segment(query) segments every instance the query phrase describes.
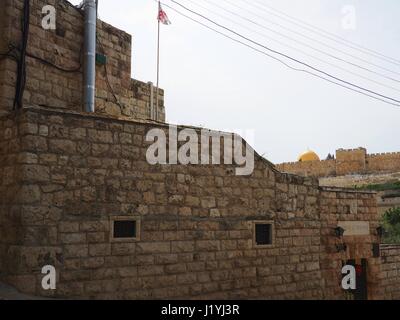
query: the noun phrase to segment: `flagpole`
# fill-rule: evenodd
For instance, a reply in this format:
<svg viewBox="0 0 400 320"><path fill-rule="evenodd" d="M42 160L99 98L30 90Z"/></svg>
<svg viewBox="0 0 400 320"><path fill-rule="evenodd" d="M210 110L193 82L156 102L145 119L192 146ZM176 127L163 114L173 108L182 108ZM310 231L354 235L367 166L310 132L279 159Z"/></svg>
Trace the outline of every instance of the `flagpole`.
<svg viewBox="0 0 400 320"><path fill-rule="evenodd" d="M159 74L160 54L160 20L159 16L161 5L159 0L158 5L158 19L157 17L158 23L158 30L157 49L157 73L156 92L156 101L155 120L158 120L158 116L159 96Z"/></svg>

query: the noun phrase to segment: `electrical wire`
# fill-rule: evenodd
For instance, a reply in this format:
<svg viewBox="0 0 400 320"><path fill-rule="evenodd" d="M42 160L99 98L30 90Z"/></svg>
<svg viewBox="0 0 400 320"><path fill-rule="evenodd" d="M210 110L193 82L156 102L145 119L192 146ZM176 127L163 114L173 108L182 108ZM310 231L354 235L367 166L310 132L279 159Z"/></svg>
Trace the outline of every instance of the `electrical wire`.
<svg viewBox="0 0 400 320"><path fill-rule="evenodd" d="M278 58L252 46L246 43L228 35L197 20L164 3L162 5L170 9L189 20L190 20L224 37L242 45L252 50L262 54L270 58L279 62L289 68L295 71L303 72L324 80L328 82L368 97L381 102L391 105L395 106L400 107L400 104L394 103L355 89L321 76L310 71L303 69L296 68L290 65L284 61Z"/></svg>
<svg viewBox="0 0 400 320"><path fill-rule="evenodd" d="M108 73L107 64L108 63L104 64L105 78L107 86L111 93L114 99L116 104L121 108L121 112L123 109L123 107L119 101L119 100L109 80ZM105 49L97 34L96 35L96 42L99 43L100 46L104 54L105 54ZM98 14L98 8L99 0L96 0L96 8L97 18L100 19L99 15Z"/></svg>
<svg viewBox="0 0 400 320"><path fill-rule="evenodd" d="M59 66L53 63L39 57L27 52L26 55L28 57L39 61L44 64L52 67L60 71L68 73L75 73L82 72L81 67L82 67L82 63L80 62L78 67L70 69L67 69Z"/></svg>
<svg viewBox="0 0 400 320"><path fill-rule="evenodd" d="M46 65L50 66L60 71L68 73L74 73L81 72L82 64L81 59L80 57L79 66L69 69L59 66L45 59L44 59L26 51L26 57L28 57L37 60L42 63ZM9 45L12 49L10 50L14 50L18 52L22 50L13 44L9 44ZM83 44L81 45L79 57L83 56L82 55L82 48Z"/></svg>
<svg viewBox="0 0 400 320"><path fill-rule="evenodd" d="M349 53L345 51L340 50L330 45L316 39L312 37L307 36L302 33L289 28L279 23L273 21L255 13L254 12L239 6L236 4L228 0L221 0L232 5L240 9L248 12L263 20L275 25L283 29L295 34L326 47L363 62L385 71L390 72L394 74L400 75L400 73L376 64ZM208 2L210 1L206 0L204 0Z"/></svg>
<svg viewBox="0 0 400 320"><path fill-rule="evenodd" d="M326 55L332 58L368 72L382 77L395 82L400 83L400 80L378 72L365 67L317 48L310 45L266 26L226 8L212 2L208 0L203 0L206 2L244 20L260 27L271 32L295 42L300 44L322 54ZM291 29L281 25L266 18L255 14L255 16L264 20L270 23L278 26L290 32L301 36L307 39L329 48L338 52L352 57L363 62L374 66L378 68L394 74L400 75L398 72L385 68L353 55L326 44L325 43L310 37L306 36L299 32L291 30ZM248 10L230 2L226 0L222 0L240 9L248 12L254 15L254 13Z"/></svg>
<svg viewBox="0 0 400 320"><path fill-rule="evenodd" d="M215 12L206 7L203 6L191 0L185 0L191 3L202 9L233 23L241 27L257 34L265 38L281 44L281 45L306 55L311 58L319 61L341 70L348 73L356 76L363 79L374 83L387 88L393 90L400 92L400 89L383 83L369 78L357 73L332 63L310 54L298 48L294 47L272 37L268 36L265 34L250 28L244 25L239 23L232 19L221 14Z"/></svg>
<svg viewBox="0 0 400 320"><path fill-rule="evenodd" d="M11 48L5 53L0 53L0 60L1 60L5 59L10 58L15 61L18 62L18 57L16 55L12 54L13 50L15 49Z"/></svg>
<svg viewBox="0 0 400 320"><path fill-rule="evenodd" d="M169 0L179 6L185 10L204 19L213 24L247 41L265 49L271 52L281 56L292 61L307 67L315 71L335 80L351 86L358 89L371 93L385 99L387 99L396 103L399 104L400 100L384 95L374 91L352 83L348 81L339 78L325 71L319 69L309 64L299 60L279 51L269 48L269 47L251 39L213 20L185 6L174 0Z"/></svg>
<svg viewBox="0 0 400 320"><path fill-rule="evenodd" d="M13 106L13 110L20 109L22 108L22 103L26 82L26 53L27 49L29 32L30 20L30 4L29 0L24 0L23 12L21 19L21 27L22 37L20 53L18 58L17 65L17 77L15 94Z"/></svg>
<svg viewBox="0 0 400 320"><path fill-rule="evenodd" d="M21 20L21 26L22 38L20 48L12 44L9 45L10 49L7 53L0 54L0 57L4 58L9 57L17 62L17 78L15 90L15 95L13 105L13 110L21 109L23 104L23 96L25 89L27 76L26 67L26 59L27 57L35 59L46 65L50 66L60 71L69 73L80 72L81 66L82 65L81 60L78 68L68 69L64 68L57 65L53 63L28 52L27 50L28 46L28 42L30 23L30 0L24 0L24 4L23 9ZM11 54L14 50L19 54Z"/></svg>
<svg viewBox="0 0 400 320"><path fill-rule="evenodd" d="M123 107L120 103L118 98L117 97L113 88L110 83L108 75L107 62L105 65L104 63L105 74L105 78L107 86L111 93L114 99L116 104L121 108L122 111ZM99 39L97 35L96 34L96 39L100 46L103 52L105 53L105 51L104 47L102 43Z"/></svg>
<svg viewBox="0 0 400 320"><path fill-rule="evenodd" d="M284 12L262 2L255 0L251 2L244 0L240 0L243 2L266 12L279 18L289 22L311 32L321 35L331 40L353 49L375 57L387 62L397 65L400 65L400 60L398 60L376 51L339 36L336 34L323 29L297 18L290 15ZM280 15L269 11L264 8L267 8L272 11L279 13ZM263 7L263 8L258 7L256 4ZM286 17L285 19L282 15ZM305 27L305 25L309 27Z"/></svg>

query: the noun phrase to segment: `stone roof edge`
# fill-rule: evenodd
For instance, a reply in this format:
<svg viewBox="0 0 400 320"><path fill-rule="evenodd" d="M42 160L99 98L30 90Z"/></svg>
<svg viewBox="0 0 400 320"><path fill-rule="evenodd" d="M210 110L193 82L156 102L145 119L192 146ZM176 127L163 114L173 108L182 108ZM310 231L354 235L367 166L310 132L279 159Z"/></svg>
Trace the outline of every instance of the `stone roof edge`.
<svg viewBox="0 0 400 320"><path fill-rule="evenodd" d="M375 194L379 193L377 191L363 190L358 190L350 188L332 187L323 186L319 186L319 187L321 191L336 192L352 193L363 194Z"/></svg>
<svg viewBox="0 0 400 320"><path fill-rule="evenodd" d="M94 113L80 112L72 110L68 110L59 108L49 107L34 105L24 106L21 110L11 112L10 114L3 116L4 117L16 115L21 112L28 111L34 111L45 112L49 114L60 115L67 115L78 116L106 121L119 121L127 123L137 124L144 125L152 125L166 128L170 126L175 126L179 129L193 129L198 131L203 130L209 130L215 132L230 134L235 134L231 132L226 132L188 125L180 125L174 124L151 120L134 119L132 118L121 116L118 117L101 114ZM263 162L272 170L276 173L292 176L301 177L296 175L291 174L283 173L276 169L275 165L271 162L263 157L259 154L251 147L255 154L255 158ZM242 138L244 142L248 142Z"/></svg>

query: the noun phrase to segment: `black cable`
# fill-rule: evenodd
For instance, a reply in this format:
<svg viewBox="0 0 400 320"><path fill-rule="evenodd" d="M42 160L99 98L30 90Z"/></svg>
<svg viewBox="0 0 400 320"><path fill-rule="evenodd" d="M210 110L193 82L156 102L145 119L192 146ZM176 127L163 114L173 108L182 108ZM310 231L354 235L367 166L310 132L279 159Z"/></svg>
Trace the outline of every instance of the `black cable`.
<svg viewBox="0 0 400 320"><path fill-rule="evenodd" d="M26 55L27 57L35 59L46 65L50 66L60 71L68 73L74 73L81 72L81 70L82 64L80 63L78 67L71 69L66 69L46 60L32 54L27 52Z"/></svg>
<svg viewBox="0 0 400 320"><path fill-rule="evenodd" d="M24 4L22 16L21 21L21 28L22 34L21 49L19 55L17 66L17 80L16 85L15 96L13 106L14 110L22 108L23 96L25 88L26 80L26 53L28 41L30 21L30 4L29 0L24 0Z"/></svg>
<svg viewBox="0 0 400 320"><path fill-rule="evenodd" d="M111 93L114 99L116 104L121 108L121 112L123 108L123 107L120 103L118 98L109 80L108 74L107 63L104 64L105 78L107 86ZM105 53L105 49L97 34L96 35L96 40L99 44L103 52L104 55ZM99 19L98 14L98 8L99 0L96 0L96 8L97 16Z"/></svg>
<svg viewBox="0 0 400 320"><path fill-rule="evenodd" d="M113 88L112 87L109 80L108 74L108 70L106 64L104 64L105 74L106 83L109 89L115 100L116 104L122 108L121 104L120 104L118 99Z"/></svg>
<svg viewBox="0 0 400 320"><path fill-rule="evenodd" d="M304 29L315 33L323 36L331 40L353 49L375 57L385 61L396 65L400 65L400 60L393 58L381 53L348 40L333 33L306 22L302 20L289 15L284 12L262 2L252 0L251 2L243 0L242 1L257 8L260 8L261 10L300 27ZM269 10L277 12L281 15L288 17L289 19L282 17L275 13L272 13L266 10L265 7L271 9ZM264 8L257 7L253 2L257 3ZM303 26L305 25L309 26L310 28ZM290 19L295 20L290 22ZM293 22L295 21L300 23Z"/></svg>
<svg viewBox="0 0 400 320"><path fill-rule="evenodd" d="M194 4L199 7L205 10L230 22L257 34L265 38L281 44L281 45L301 53L311 58L319 61L356 76L363 79L374 83L387 88L393 90L400 92L400 89L394 87L375 80L374 80L335 64L322 59L316 56L314 56L300 49L287 44L282 41L276 39L258 31L257 31L235 21L235 20L213 11L208 8L201 5L191 0L185 0ZM320 51L320 50L307 45L307 44L302 44L315 50ZM290 40L297 41L294 39L289 37ZM325 54L322 50L321 52ZM336 59L343 60L338 58ZM374 73L376 72L370 71ZM379 75L379 73L375 73ZM336 58L335 56L332 57Z"/></svg>
<svg viewBox="0 0 400 320"><path fill-rule="evenodd" d="M26 65L26 57L33 58L45 64L53 67L60 71L67 72L78 72L81 67L81 62L78 68L70 69L66 69L58 66L46 60L29 53L27 51L29 33L30 21L30 0L24 0L24 4L23 9L21 20L21 28L22 38L20 48L14 45L10 45L10 50L5 54L0 55L2 57L7 57L11 58L17 62L17 78L15 90L15 95L13 105L13 110L21 109L23 105L23 96L25 89L27 76ZM18 52L18 56L10 53L14 50Z"/></svg>
<svg viewBox="0 0 400 320"><path fill-rule="evenodd" d="M339 83L323 77L319 75L304 69L299 69L291 66L282 60L271 55L244 42L234 38L207 25L189 16L182 13L176 9L166 4L162 3L162 5L174 11L180 15L208 29L229 39L233 41L251 49L255 51L271 58L281 63L287 67L293 70L306 73L316 77L324 80L328 82L347 89L360 94L382 102L395 106L400 107L400 104L396 104L374 96L366 93L362 91L357 90Z"/></svg>
<svg viewBox="0 0 400 320"><path fill-rule="evenodd" d="M18 62L18 57L12 54L11 55L11 50L6 53L0 53L0 60L7 59L5 58L10 58L15 61Z"/></svg>
<svg viewBox="0 0 400 320"><path fill-rule="evenodd" d="M321 45L351 57L378 68L395 74L400 75L400 73L397 72L387 68L381 66L356 56L345 51L343 51L323 42L316 39L312 37L307 36L300 32L291 29L279 23L270 20L249 10L248 10L237 5L228 0L222 0L240 9L248 12L251 14L255 15L255 16L279 27L290 32L305 38L309 40L317 43Z"/></svg>
<svg viewBox="0 0 400 320"><path fill-rule="evenodd" d="M195 11L190 9L174 0L170 1L174 3L181 7L185 10L190 12L202 18L219 27L228 31L245 40L265 49L271 52L279 55L285 58L307 67L326 76L335 80L351 86L364 91L371 93L378 96L392 101L396 103L400 104L400 100L395 99L385 95L381 94L369 89L359 86L348 81L344 80L332 75L329 73L319 69L307 63L301 61L288 55L278 51L270 48L239 33L227 27L222 25L207 17Z"/></svg>
<svg viewBox="0 0 400 320"><path fill-rule="evenodd" d="M104 64L105 74L105 78L107 86L113 96L114 100L115 98L115 103L121 108L121 112L123 108L118 99L113 88L112 87L109 80L108 74L107 63ZM103 52L104 54L105 52L105 51L104 47L102 43L99 39L97 35L96 34L96 39L100 46Z"/></svg>
<svg viewBox="0 0 400 320"><path fill-rule="evenodd" d="M15 49L16 48L11 45L8 45L9 49L8 51L4 53L0 53L1 60L2 59L10 58L16 61L18 61L18 56L14 53Z"/></svg>
<svg viewBox="0 0 400 320"><path fill-rule="evenodd" d="M74 73L81 72L82 65L81 58L80 59L79 64L80 65L75 68L67 69L59 66L45 59L39 57L33 54L26 51L26 57L28 57L37 60L42 63L46 65L50 66L60 71L68 73ZM22 50L12 44L10 44L10 48L11 47L18 52L19 52ZM82 55L82 45L80 49L80 52L79 57L83 56Z"/></svg>
<svg viewBox="0 0 400 320"><path fill-rule="evenodd" d="M300 44L322 54L355 67L373 74L378 75L384 78L400 83L400 80L370 69L353 62L347 60L330 53L322 50L282 33L257 22L241 15L233 11L212 2L208 0L203 0L206 2L244 20L264 29L290 40ZM302 34L302 33L292 30L278 23L274 22L259 15L255 14L250 11L230 2L226 0L222 0L240 9L241 9L255 15L255 16L264 20L281 28L290 32L301 36L307 39L338 52L346 55L350 56L355 59L374 66L384 70L395 74L400 75L400 73L380 66L343 51L315 39Z"/></svg>

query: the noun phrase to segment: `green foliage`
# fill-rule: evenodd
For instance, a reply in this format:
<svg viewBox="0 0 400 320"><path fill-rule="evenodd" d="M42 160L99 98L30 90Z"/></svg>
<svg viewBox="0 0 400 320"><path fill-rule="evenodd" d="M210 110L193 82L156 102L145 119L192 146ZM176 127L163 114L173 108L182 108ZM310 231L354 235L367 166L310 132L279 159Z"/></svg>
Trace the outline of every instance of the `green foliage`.
<svg viewBox="0 0 400 320"><path fill-rule="evenodd" d="M396 190L400 190L400 181L396 181L392 182L389 182L381 184L372 184L361 186L356 186L356 189L361 190L379 191Z"/></svg>
<svg viewBox="0 0 400 320"><path fill-rule="evenodd" d="M400 208L391 208L385 213L384 218L390 225L394 226L398 224L400 224Z"/></svg>
<svg viewBox="0 0 400 320"><path fill-rule="evenodd" d="M383 215L381 224L384 228L386 232L383 238L383 242L385 243L392 244L396 244L400 243L400 208L391 208Z"/></svg>

